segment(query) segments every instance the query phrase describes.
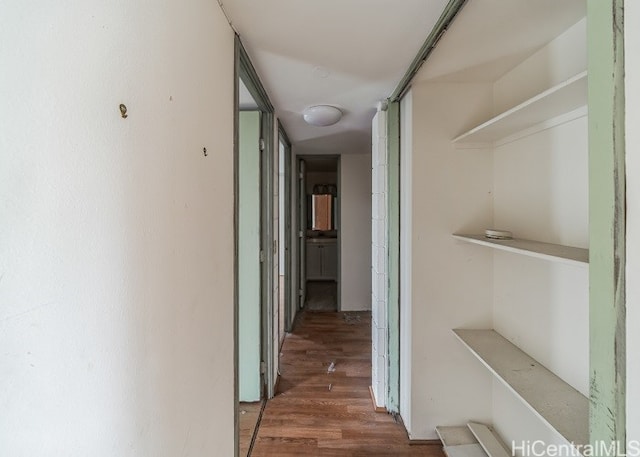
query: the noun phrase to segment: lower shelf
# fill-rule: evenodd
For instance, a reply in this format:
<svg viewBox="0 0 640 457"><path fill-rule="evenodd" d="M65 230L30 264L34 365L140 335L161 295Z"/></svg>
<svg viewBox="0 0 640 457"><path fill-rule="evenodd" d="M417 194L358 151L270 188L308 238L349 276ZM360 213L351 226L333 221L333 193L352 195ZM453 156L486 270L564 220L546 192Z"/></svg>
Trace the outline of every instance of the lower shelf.
<svg viewBox="0 0 640 457"><path fill-rule="evenodd" d="M509 389L531 410L544 422L568 441L578 445L585 445L589 443L589 403L586 397L521 350L494 330L478 330L456 329L454 332L461 342Z"/></svg>
<svg viewBox="0 0 640 457"><path fill-rule="evenodd" d="M448 457L510 457L510 454L500 439L491 428L486 425L479 423L470 422L465 426L440 426L436 427L436 431L443 444L444 451Z"/></svg>
<svg viewBox="0 0 640 457"><path fill-rule="evenodd" d="M447 457L487 457L487 455L471 431L467 426L437 426L436 431L443 445L443 449Z"/></svg>

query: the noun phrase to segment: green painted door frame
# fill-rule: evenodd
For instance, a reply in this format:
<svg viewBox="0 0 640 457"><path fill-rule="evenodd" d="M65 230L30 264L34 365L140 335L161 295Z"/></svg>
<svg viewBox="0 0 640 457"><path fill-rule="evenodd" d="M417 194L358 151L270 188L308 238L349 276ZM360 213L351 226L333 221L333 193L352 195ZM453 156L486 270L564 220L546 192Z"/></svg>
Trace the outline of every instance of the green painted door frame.
<svg viewBox="0 0 640 457"><path fill-rule="evenodd" d="M274 211L274 151L275 141L274 108L239 38L236 34L234 55L235 63L235 76L234 91L235 101L234 150L235 250L234 273L235 278L234 301L234 322L235 406L235 438L236 444L235 455L238 456L239 430L239 413L238 409L239 389L238 381L239 363L239 287L238 283L239 273L239 265L238 261L239 247L238 229L239 225L239 175L239 82L242 81L250 93L261 113L260 168L259 176L260 184L260 248L257 254L261 260L260 284L261 314L261 347L264 397L273 398L275 383L274 332L273 318L274 314L274 250L272 246L275 239L273 219Z"/></svg>
<svg viewBox="0 0 640 457"><path fill-rule="evenodd" d="M624 0L589 0L587 17L589 62L588 66L589 142L590 262L590 437L592 445L601 440L607 443L618 441L624 453L626 445L626 411L625 407L626 367L625 252L625 181L624 102Z"/></svg>
<svg viewBox="0 0 640 457"><path fill-rule="evenodd" d="M291 241L292 230L291 219L292 211L291 186L292 156L291 143L281 123L278 122L279 141L284 145L284 214L280 214L279 217L284 219L284 240L280 240L280 249L284 249L285 253L284 255L285 271L284 287L285 331L289 332L292 331L293 319L295 315L295 300L293 300L292 284L291 277L292 270L291 259Z"/></svg>
<svg viewBox="0 0 640 457"><path fill-rule="evenodd" d="M236 54L237 76L243 82L253 98L262 114L261 131L261 161L260 165L261 215L261 234L260 257L262 265L261 274L261 297L262 323L261 327L262 355L265 397L272 398L274 394L275 379L273 377L275 360L273 356L274 336L273 320L274 310L273 290L274 282L273 268L274 264L274 252L271 247L274 239L273 220L274 209L273 205L274 185L274 156L273 152L274 144L274 109L264 88L238 36L236 36Z"/></svg>

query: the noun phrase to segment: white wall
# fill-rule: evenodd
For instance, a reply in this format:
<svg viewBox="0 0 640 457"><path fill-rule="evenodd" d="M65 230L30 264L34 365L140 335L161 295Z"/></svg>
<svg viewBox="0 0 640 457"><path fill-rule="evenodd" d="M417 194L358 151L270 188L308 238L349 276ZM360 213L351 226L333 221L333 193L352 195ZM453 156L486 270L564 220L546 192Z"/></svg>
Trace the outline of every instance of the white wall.
<svg viewBox="0 0 640 457"><path fill-rule="evenodd" d="M579 119L496 149L494 167L494 226L513 231L515 237L588 248L588 171L587 118ZM494 255L495 329L587 396L589 391L589 345L588 266L566 265L497 251ZM546 334L541 339L540 331Z"/></svg>
<svg viewBox="0 0 640 457"><path fill-rule="evenodd" d="M627 440L640 440L640 366L637 355L640 351L640 336L637 330L640 326L640 154L640 132L637 127L640 123L640 4L636 2L625 2L625 55L626 129L627 203L627 258L626 275L627 335Z"/></svg>
<svg viewBox="0 0 640 457"><path fill-rule="evenodd" d="M340 210L341 264L340 268L341 306L342 311L371 310L371 156L370 152L363 154L341 154L340 171Z"/></svg>
<svg viewBox="0 0 640 457"><path fill-rule="evenodd" d="M587 248L589 243L588 204L588 134L587 117L585 116L494 149L494 226L512 231L515 237ZM494 328L504 336L585 395L589 396L589 307L588 266L567 265L496 251L494 255ZM494 85L495 106L506 109L585 70L587 65L586 20L582 20L499 79ZM541 439L548 443L562 443L555 433L543 426L527 408L517 407L512 395L499 384L494 384L493 421L496 428L506 442Z"/></svg>
<svg viewBox="0 0 640 457"><path fill-rule="evenodd" d="M3 26L0 30L0 84L2 88L0 148L0 279L0 455L16 457L95 456L232 456L234 451L233 296L233 34L217 4L209 0L142 2L83 0L58 2L9 0L2 3ZM127 104L130 117L121 119L118 104Z"/></svg>
<svg viewBox="0 0 640 457"><path fill-rule="evenodd" d="M554 85L562 82L586 69L587 55L586 38L586 17L572 26L550 43L539 50L497 80L494 89L494 114L498 114L517 105Z"/></svg>
<svg viewBox="0 0 640 457"><path fill-rule="evenodd" d="M412 425L410 434L413 439L435 438L435 426L463 424L470 419L481 421L489 419L491 412L491 376L466 350L450 330L457 328L490 328L492 300L492 257L489 250L469 246L452 239L452 233L476 233L492 225L492 161L490 151L456 149L450 141L470 125L476 124L485 107L491 105L492 89L490 84L442 84L425 82L413 85L412 232L412 293Z"/></svg>

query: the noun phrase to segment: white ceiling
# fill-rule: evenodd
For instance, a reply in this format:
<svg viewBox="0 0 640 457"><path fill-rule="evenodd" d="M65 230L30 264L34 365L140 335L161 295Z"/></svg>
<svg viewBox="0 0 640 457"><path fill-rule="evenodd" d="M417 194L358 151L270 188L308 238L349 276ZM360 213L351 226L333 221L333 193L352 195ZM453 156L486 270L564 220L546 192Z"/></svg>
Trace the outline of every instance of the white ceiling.
<svg viewBox="0 0 640 457"><path fill-rule="evenodd" d="M493 82L580 20L586 15L586 0L469 0L431 54L428 59L413 81Z"/></svg>
<svg viewBox="0 0 640 457"><path fill-rule="evenodd" d="M298 154L335 154L369 152L371 121L378 101L386 99L397 85L448 2L444 0L272 0L267 2L252 0L223 0L223 7L244 45ZM415 81L494 81L586 15L586 0L469 0L416 76ZM305 108L318 104L333 104L345 113L339 124L328 127L314 127L303 123L302 112Z"/></svg>
<svg viewBox="0 0 640 457"><path fill-rule="evenodd" d="M334 154L368 152L370 148L370 129L377 102L388 97L404 74L448 2L444 0L274 0L267 1L244 0L223 0L222 5L243 43L297 152L301 154ZM338 124L328 127L315 127L305 124L301 114L304 109L317 104L333 104L343 111L344 117Z"/></svg>

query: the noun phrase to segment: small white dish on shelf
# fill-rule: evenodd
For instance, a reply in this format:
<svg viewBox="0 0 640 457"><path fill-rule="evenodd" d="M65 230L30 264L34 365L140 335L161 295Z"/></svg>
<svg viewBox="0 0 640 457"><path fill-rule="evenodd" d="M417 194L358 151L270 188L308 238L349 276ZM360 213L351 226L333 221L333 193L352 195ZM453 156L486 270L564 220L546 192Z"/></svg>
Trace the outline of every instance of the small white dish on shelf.
<svg viewBox="0 0 640 457"><path fill-rule="evenodd" d="M490 229L486 229L485 232L485 237L487 238L501 240L509 240L513 239L513 235L512 232L506 230Z"/></svg>

